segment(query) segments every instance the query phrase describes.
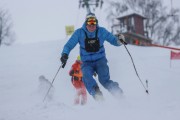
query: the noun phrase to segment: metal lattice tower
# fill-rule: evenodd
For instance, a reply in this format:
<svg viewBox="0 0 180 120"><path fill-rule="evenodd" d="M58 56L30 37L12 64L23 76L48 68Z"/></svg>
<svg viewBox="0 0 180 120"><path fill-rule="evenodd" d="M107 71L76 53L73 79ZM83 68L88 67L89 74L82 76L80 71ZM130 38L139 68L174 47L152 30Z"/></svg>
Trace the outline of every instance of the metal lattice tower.
<svg viewBox="0 0 180 120"><path fill-rule="evenodd" d="M89 13L90 13L92 8L94 8L94 10L99 7L102 8L103 2L103 0L79 0L79 8L86 8L88 14Z"/></svg>

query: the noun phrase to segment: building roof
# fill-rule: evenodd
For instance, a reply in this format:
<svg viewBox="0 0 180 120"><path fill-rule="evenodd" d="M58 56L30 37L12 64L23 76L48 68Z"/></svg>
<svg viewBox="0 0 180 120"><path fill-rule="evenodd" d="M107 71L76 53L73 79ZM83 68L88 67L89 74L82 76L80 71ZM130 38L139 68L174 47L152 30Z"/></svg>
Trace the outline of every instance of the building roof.
<svg viewBox="0 0 180 120"><path fill-rule="evenodd" d="M134 13L127 15L116 18L119 20L124 19L128 17L134 16L138 16L144 19L147 19L145 17L141 15L136 13Z"/></svg>

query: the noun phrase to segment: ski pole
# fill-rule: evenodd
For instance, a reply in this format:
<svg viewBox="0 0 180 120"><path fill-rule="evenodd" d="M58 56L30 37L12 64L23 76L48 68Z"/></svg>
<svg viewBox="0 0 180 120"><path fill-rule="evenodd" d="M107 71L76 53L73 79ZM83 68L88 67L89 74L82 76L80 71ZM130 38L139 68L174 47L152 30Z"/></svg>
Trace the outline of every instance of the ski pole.
<svg viewBox="0 0 180 120"><path fill-rule="evenodd" d="M146 80L146 87L148 90L148 80Z"/></svg>
<svg viewBox="0 0 180 120"><path fill-rule="evenodd" d="M51 88L56 77L58 73L62 67L63 64L61 64L58 70L53 79L51 83L51 85L48 90L43 100L43 102L44 102L47 96L48 95Z"/></svg>
<svg viewBox="0 0 180 120"><path fill-rule="evenodd" d="M130 57L133 64L133 66L137 76L139 79L147 94L149 94L148 89L146 89L146 88L139 76L137 71L132 57L130 53L125 44L123 44Z"/></svg>

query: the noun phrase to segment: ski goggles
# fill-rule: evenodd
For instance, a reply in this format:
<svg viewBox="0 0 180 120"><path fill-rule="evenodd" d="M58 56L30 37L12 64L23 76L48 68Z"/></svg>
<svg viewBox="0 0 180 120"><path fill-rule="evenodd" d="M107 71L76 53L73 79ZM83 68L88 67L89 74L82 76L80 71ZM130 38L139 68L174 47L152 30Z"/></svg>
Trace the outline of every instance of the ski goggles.
<svg viewBox="0 0 180 120"><path fill-rule="evenodd" d="M97 23L97 22L96 18L88 18L86 23L88 24L86 25L96 25Z"/></svg>

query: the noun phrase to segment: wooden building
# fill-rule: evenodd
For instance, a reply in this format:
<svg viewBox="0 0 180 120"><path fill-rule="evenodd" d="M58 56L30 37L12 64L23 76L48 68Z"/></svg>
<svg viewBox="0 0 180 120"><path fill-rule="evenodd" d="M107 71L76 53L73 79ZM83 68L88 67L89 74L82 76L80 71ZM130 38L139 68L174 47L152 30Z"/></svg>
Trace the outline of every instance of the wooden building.
<svg viewBox="0 0 180 120"><path fill-rule="evenodd" d="M125 36L127 41L129 44L133 44L137 45L146 46L152 43L152 41L149 37L148 39L148 33L149 32L145 31L144 26L144 21L146 18L138 14L134 13L129 15L128 15L117 18L117 19L119 22L118 24L114 24L112 27L112 33L115 34L121 33Z"/></svg>

